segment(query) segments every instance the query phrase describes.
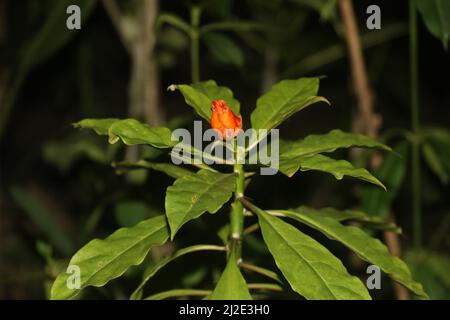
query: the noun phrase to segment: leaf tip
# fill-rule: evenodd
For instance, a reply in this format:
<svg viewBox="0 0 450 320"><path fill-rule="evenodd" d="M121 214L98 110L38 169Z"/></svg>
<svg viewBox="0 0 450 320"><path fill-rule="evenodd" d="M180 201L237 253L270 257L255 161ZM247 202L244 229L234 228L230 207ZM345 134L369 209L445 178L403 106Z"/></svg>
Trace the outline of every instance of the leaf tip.
<svg viewBox="0 0 450 320"><path fill-rule="evenodd" d="M170 232L170 241L173 241L176 233L177 233L178 229L171 229Z"/></svg>
<svg viewBox="0 0 450 320"><path fill-rule="evenodd" d="M80 120L79 122L75 122L71 123L72 127L75 128L81 128Z"/></svg>
<svg viewBox="0 0 450 320"><path fill-rule="evenodd" d="M117 136L113 134L110 134L109 138L108 139L108 143L111 144L115 144L120 138Z"/></svg>
<svg viewBox="0 0 450 320"><path fill-rule="evenodd" d="M172 92L176 90L177 89L177 85L176 84L172 84L167 87L167 91L171 91Z"/></svg>
<svg viewBox="0 0 450 320"><path fill-rule="evenodd" d="M322 101L326 103L327 104L329 105L327 106L332 106L331 102L327 99L324 97L320 97L320 101Z"/></svg>
<svg viewBox="0 0 450 320"><path fill-rule="evenodd" d="M287 172L286 175L290 178L291 178L295 175L296 171L292 171L294 172Z"/></svg>

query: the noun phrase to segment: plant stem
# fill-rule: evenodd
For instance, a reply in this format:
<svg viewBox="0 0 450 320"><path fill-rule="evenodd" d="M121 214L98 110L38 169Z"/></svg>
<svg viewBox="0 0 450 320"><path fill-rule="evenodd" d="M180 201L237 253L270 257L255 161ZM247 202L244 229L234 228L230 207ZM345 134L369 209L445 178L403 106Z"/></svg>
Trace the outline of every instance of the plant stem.
<svg viewBox="0 0 450 320"><path fill-rule="evenodd" d="M418 70L417 18L415 0L409 0L409 26L410 36L409 40L410 52L410 93L411 115L411 128L415 138L412 142L412 164L411 168L412 188L412 198L413 224L414 246L419 249L422 243L421 216L421 199L420 176L420 153L419 146L420 142L418 138L420 128L419 115Z"/></svg>
<svg viewBox="0 0 450 320"><path fill-rule="evenodd" d="M242 202L239 200L244 196L245 184L245 174L244 169L242 164L238 163L237 156L237 144L235 140L235 157L234 172L236 176L236 180L235 199L232 208L230 216L230 224L231 246L230 250L236 250L236 259L239 260L241 256L241 246L243 230L244 222L244 208Z"/></svg>
<svg viewBox="0 0 450 320"><path fill-rule="evenodd" d="M213 292L209 290L187 289L172 289L174 290L170 290L158 293L145 298L145 300L160 300L169 298L174 297L197 296L207 296L209 295Z"/></svg>
<svg viewBox="0 0 450 320"><path fill-rule="evenodd" d="M358 109L357 114L353 120L353 131L359 133L363 133L372 138L376 137L380 123L379 116L374 111L374 101L367 74L358 28L357 20L354 12L353 5L351 0L340 0L339 3L342 19L345 29L347 46L351 65L352 79L357 100ZM354 157L358 151L352 151Z"/></svg>
<svg viewBox="0 0 450 320"><path fill-rule="evenodd" d="M259 228L259 224L255 223L257 224L254 224L248 227L243 230L243 235L251 234L253 232L258 230Z"/></svg>
<svg viewBox="0 0 450 320"><path fill-rule="evenodd" d="M281 279L280 279L276 273L272 271L261 267L246 263L242 262L241 264L240 262L240 267L249 271L251 271L262 275L267 277L280 283L282 283Z"/></svg>
<svg viewBox="0 0 450 320"><path fill-rule="evenodd" d="M280 286L276 284L266 283L249 283L248 285L248 289L252 290L253 289L262 290L279 291L283 291L283 288Z"/></svg>
<svg viewBox="0 0 450 320"><path fill-rule="evenodd" d="M200 82L200 76L199 47L200 33L199 29L201 10L199 7L195 6L191 8L191 25L192 29L190 34L191 42L191 79L192 83Z"/></svg>

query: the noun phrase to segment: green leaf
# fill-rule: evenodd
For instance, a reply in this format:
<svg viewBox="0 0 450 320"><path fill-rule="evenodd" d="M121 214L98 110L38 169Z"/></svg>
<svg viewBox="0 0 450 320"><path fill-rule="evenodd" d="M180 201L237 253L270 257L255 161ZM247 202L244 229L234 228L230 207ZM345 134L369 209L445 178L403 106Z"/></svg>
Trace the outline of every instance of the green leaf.
<svg viewBox="0 0 450 320"><path fill-rule="evenodd" d="M205 44L216 59L220 62L226 64L230 64L238 66L242 66L244 62L244 56L242 50L235 43L232 39L225 35L220 33L214 32L209 32L204 34L202 38Z"/></svg>
<svg viewBox="0 0 450 320"><path fill-rule="evenodd" d="M179 250L174 254L163 259L149 269L146 273L143 279L139 285L135 290L130 297L131 300L137 300L142 298L142 292L145 285L156 273L168 264L174 260L184 255L195 252L202 251L223 251L226 249L222 246L210 245L195 245Z"/></svg>
<svg viewBox="0 0 450 320"><path fill-rule="evenodd" d="M361 134L341 132L343 131L336 129L326 134L320 135L308 135L305 139L298 141L282 141L280 144L280 155L286 158L290 158L299 156L312 155L319 153L332 152L340 148L358 147L373 148L379 148L388 151L392 151L392 149L382 143Z"/></svg>
<svg viewBox="0 0 450 320"><path fill-rule="evenodd" d="M166 212L171 230L171 239L173 239L177 231L187 222L198 217L207 211L210 213L215 213L229 200L235 188L235 176L232 174L223 174L202 169L194 175L185 176L176 180L173 185L167 188L165 203Z"/></svg>
<svg viewBox="0 0 450 320"><path fill-rule="evenodd" d="M379 216L373 215L369 215L364 212L357 210L352 210L348 209L344 210L339 210L332 208L315 209L310 207L305 206L301 206L294 209L289 209L288 211L302 212L326 218L331 218L337 221L346 221L351 220L360 222L367 226L378 229L387 230L392 230L400 232L401 230L399 227L392 223L385 222L383 218ZM280 210L267 210L267 212L276 214L280 213Z"/></svg>
<svg viewBox="0 0 450 320"><path fill-rule="evenodd" d="M151 162L144 160L140 160L134 163L124 161L122 162L117 162L113 163L113 166L121 171L122 168L137 169L143 168L150 169L157 171L162 172L173 178L177 179L184 176L189 175L195 175L195 172L193 172L180 166L169 163L161 163Z"/></svg>
<svg viewBox="0 0 450 320"><path fill-rule="evenodd" d="M85 119L73 125L77 128L86 128L95 130L98 135L108 135L110 144L116 143L120 138L126 145L147 144L159 148L169 148L174 146L177 142L171 140L171 130L164 127L152 127L146 124L141 123L134 119Z"/></svg>
<svg viewBox="0 0 450 320"><path fill-rule="evenodd" d="M372 216L362 211L349 209L343 210L339 210L332 208L315 209L310 207L305 206L301 206L294 209L289 209L289 211L293 211L304 212L326 218L331 218L337 221L344 221L353 220L361 222L366 222L376 224L385 224L384 220L378 216ZM267 212L279 212L279 210L267 210Z"/></svg>
<svg viewBox="0 0 450 320"><path fill-rule="evenodd" d="M426 162L428 166L432 171L440 180L443 184L447 184L448 182L448 176L443 163L442 163L440 158L437 152L432 145L426 142L425 141L422 145L422 153Z"/></svg>
<svg viewBox="0 0 450 320"><path fill-rule="evenodd" d="M259 98L257 101L255 110L251 113L251 124L254 129L265 129L269 130L277 126L295 113L303 109L316 102L323 101L330 104L325 98L317 96L319 85L319 78L302 78L295 80L284 80L274 85L271 90Z"/></svg>
<svg viewBox="0 0 450 320"><path fill-rule="evenodd" d="M432 145L434 149L438 154L440 160L446 169L447 173L450 174L450 130L445 128L435 127L431 127L422 129L423 140Z"/></svg>
<svg viewBox="0 0 450 320"><path fill-rule="evenodd" d="M109 131L109 129L115 122L120 121L120 119L114 118L106 118L102 119L85 119L73 124L74 128L90 129L94 130L98 135L108 135Z"/></svg>
<svg viewBox="0 0 450 320"><path fill-rule="evenodd" d="M432 35L441 40L446 51L448 47L448 42L450 38L450 2L447 0L416 0L417 7L423 19L426 26Z"/></svg>
<svg viewBox="0 0 450 320"><path fill-rule="evenodd" d="M209 122L212 114L211 108L213 100L225 100L227 105L232 109L235 114L240 115L240 102L233 97L233 93L229 88L217 85L217 83L213 80L205 81L190 85L183 84L173 85L169 87L170 90L179 89L185 99L185 101L189 106L193 107L197 114Z"/></svg>
<svg viewBox="0 0 450 320"><path fill-rule="evenodd" d="M289 209L289 211L304 212L322 217L332 218L337 221L357 220L363 222L371 222L376 223L383 222L381 218L377 216L371 216L361 211L357 210L339 210L332 208L315 209L310 207L305 206L301 206L294 209ZM273 210L278 212L280 210Z"/></svg>
<svg viewBox="0 0 450 320"><path fill-rule="evenodd" d="M120 138L126 145L147 144L160 148L168 148L173 146L177 143L171 140L171 133L170 129L163 127L152 127L146 124L143 124L134 119L125 119L113 123L109 129L108 133L110 142L114 143Z"/></svg>
<svg viewBox="0 0 450 320"><path fill-rule="evenodd" d="M212 294L211 299L214 300L251 300L252 298L248 290L246 282L241 273L237 264L237 260L235 254L235 250L232 250L225 269L222 274Z"/></svg>
<svg viewBox="0 0 450 320"><path fill-rule="evenodd" d="M364 260L376 265L389 275L395 280L399 282L423 298L427 298L427 294L423 291L422 284L413 281L409 268L402 260L397 257L390 255L387 248L380 240L373 238L367 234L362 229L352 226L345 226L334 219L318 215L303 211L288 211L280 210L280 212L291 218L306 224L311 227L318 230L331 239L337 240L354 252Z"/></svg>
<svg viewBox="0 0 450 320"><path fill-rule="evenodd" d="M307 299L331 299L335 300L348 299L371 299L369 294L363 283L356 277L349 275L341 261L337 258L326 248L312 238L301 232L291 225L276 217L272 216L260 209L253 206L251 209L257 214L265 243L274 258L277 265L293 289Z"/></svg>
<svg viewBox="0 0 450 320"><path fill-rule="evenodd" d="M387 185L387 191L383 191L378 188L371 186L363 186L361 189L361 197L362 207L364 211L373 216L388 217L392 202L395 198L404 179L406 169L406 165L405 161L408 157L408 144L405 140L394 147L394 151L399 155L392 153L385 156L380 166L376 169L375 174Z"/></svg>
<svg viewBox="0 0 450 320"><path fill-rule="evenodd" d="M356 168L349 162L345 160L336 160L320 154L309 156L303 156L292 158L285 158L280 155L279 170L287 176L292 177L298 170L305 171L313 170L326 172L332 174L336 179L340 180L345 176L349 176L372 183L386 190L385 186L375 177L364 168Z"/></svg>
<svg viewBox="0 0 450 320"><path fill-rule="evenodd" d="M51 295L51 299L70 299L76 296L80 291L89 286L101 287L111 280L119 277L131 266L141 264L151 247L165 243L169 237L169 229L168 229L165 216L161 215L144 221L131 228L122 228L118 230L104 240L95 239L91 241L79 250L72 258L69 263L69 266L75 266L79 267L80 273L80 289L70 289L67 285L70 281L71 274L63 272L59 275L52 286Z"/></svg>

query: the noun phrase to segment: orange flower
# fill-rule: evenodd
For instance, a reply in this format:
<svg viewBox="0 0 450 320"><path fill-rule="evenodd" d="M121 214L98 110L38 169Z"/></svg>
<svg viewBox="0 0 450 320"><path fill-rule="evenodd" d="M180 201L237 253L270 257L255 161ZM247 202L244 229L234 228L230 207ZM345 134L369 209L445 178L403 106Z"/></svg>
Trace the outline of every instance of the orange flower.
<svg viewBox="0 0 450 320"><path fill-rule="evenodd" d="M212 108L211 125L219 134L221 138L230 139L237 135L237 134L242 127L242 120L241 116L236 116L233 112L230 107L227 106L225 100L213 100L212 104Z"/></svg>

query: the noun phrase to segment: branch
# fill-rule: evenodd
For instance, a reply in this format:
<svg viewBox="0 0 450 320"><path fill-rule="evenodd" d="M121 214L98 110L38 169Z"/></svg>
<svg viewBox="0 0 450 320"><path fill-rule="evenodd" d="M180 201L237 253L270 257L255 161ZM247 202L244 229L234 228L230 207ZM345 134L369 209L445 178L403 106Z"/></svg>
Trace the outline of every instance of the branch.
<svg viewBox="0 0 450 320"><path fill-rule="evenodd" d="M365 134L372 138L376 138L381 124L381 117L374 112L374 95L370 87L367 75L366 67L364 61L358 29L351 0L340 0L339 4L343 23L345 27L347 44L351 66L352 77L358 102L358 113L353 122L353 131ZM392 255L399 256L401 255L400 245L398 235L391 231L384 231L384 239ZM409 294L405 288L395 283L394 286L396 298L400 300L409 299ZM371 167L375 168L380 164L382 159L380 154L374 154L371 160ZM356 258L356 254L352 257Z"/></svg>
<svg viewBox="0 0 450 320"><path fill-rule="evenodd" d="M381 119L374 111L374 96L370 88L367 75L366 67L364 61L358 28L355 17L352 2L351 0L341 0L339 1L342 19L345 28L347 45L349 53L353 83L355 87L355 92L358 102L358 114L354 122L354 132L364 133L373 138L376 137L381 123Z"/></svg>
<svg viewBox="0 0 450 320"><path fill-rule="evenodd" d="M395 232L391 231L385 231L383 234L384 241L388 248L391 255L396 256L401 256L401 248L399 238ZM397 300L409 300L410 298L409 291L404 286L399 283L394 281L393 283L394 291ZM395 223L395 219L392 211L389 218L389 222Z"/></svg>
<svg viewBox="0 0 450 320"><path fill-rule="evenodd" d="M130 44L125 34L124 27L123 29L122 22L122 13L121 15L120 9L115 0L102 0L102 3L106 11L110 18L112 23L115 28L122 43L127 52L131 55L132 53L132 49Z"/></svg>

